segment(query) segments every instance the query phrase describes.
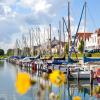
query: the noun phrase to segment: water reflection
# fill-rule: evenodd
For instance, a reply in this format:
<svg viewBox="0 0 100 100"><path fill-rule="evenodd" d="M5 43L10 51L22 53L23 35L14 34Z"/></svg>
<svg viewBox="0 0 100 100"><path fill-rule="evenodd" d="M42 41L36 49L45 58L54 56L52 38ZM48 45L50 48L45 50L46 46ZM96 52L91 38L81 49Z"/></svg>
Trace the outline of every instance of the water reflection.
<svg viewBox="0 0 100 100"><path fill-rule="evenodd" d="M6 98L4 100L42 100L43 99L39 97L39 92L40 88L41 78L39 77L37 77L37 83L33 86L31 88L25 95L21 96L16 92L15 83L16 77L18 66L13 65L4 61L0 61L0 99L1 100L2 100L4 99L1 99L2 98ZM59 88L54 86L55 85L50 85L51 86L44 91L44 95L43 100L49 100L49 94L53 92L54 93L57 95L60 95L60 100L72 100L74 96L79 96L83 99L81 100L96 100L96 98L98 98L93 94L93 90L97 84L96 84L95 80L93 85L88 84L91 82L88 80L80 81L74 80L70 80L72 81L68 81L66 85L65 83L62 87ZM49 85L50 83L49 81L45 81L44 79L45 87L47 83ZM98 94L100 94L99 92L97 95L98 97Z"/></svg>
<svg viewBox="0 0 100 100"><path fill-rule="evenodd" d="M64 84L61 88L56 87L53 85L51 85L52 90L51 88L52 91L47 90L46 92L45 99L42 100L49 100L48 97L48 96L50 93L54 93L55 95L59 95L60 92L61 94L61 96L59 100L73 100L74 95L75 96L79 96L83 99L81 100L88 100L86 99L92 100L96 100L97 97L94 95L93 94L93 87L95 87L95 85L85 84L81 84L81 83L80 81L77 85L77 82L73 81L69 81L68 84ZM35 88L34 87L33 91L37 91L39 90ZM38 88L38 85L36 85L37 87ZM35 96L37 96L36 94ZM36 98L35 100L37 100ZM41 100L40 98L39 100Z"/></svg>
<svg viewBox="0 0 100 100"><path fill-rule="evenodd" d="M3 70L4 66L4 61L0 60L0 71Z"/></svg>
<svg viewBox="0 0 100 100"><path fill-rule="evenodd" d="M26 95L21 96L16 92L15 85L16 76L17 72L17 67L19 66L16 66L6 62L7 61L3 61L2 64L1 68L2 67L0 70L0 100L32 100L32 93L31 89L27 92L29 93L24 94ZM35 100L34 98L33 100Z"/></svg>

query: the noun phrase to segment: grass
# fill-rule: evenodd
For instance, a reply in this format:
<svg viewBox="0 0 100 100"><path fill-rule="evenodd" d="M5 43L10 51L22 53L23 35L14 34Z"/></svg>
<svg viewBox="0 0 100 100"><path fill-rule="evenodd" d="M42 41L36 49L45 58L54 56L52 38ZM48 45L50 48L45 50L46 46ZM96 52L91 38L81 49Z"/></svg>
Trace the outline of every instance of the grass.
<svg viewBox="0 0 100 100"><path fill-rule="evenodd" d="M100 53L93 53L95 54L91 54L91 57L100 57ZM82 58L83 57L83 53L77 53L78 58ZM76 58L76 57L75 53L72 53L72 58ZM58 54L55 54L52 56L56 58L56 57L60 57L59 56ZM66 54L66 59L68 56L68 54ZM62 58L63 56L64 55L61 56Z"/></svg>
<svg viewBox="0 0 100 100"><path fill-rule="evenodd" d="M76 55L80 58L83 57L83 54L79 53ZM72 53L72 58L75 58L76 57L75 53Z"/></svg>
<svg viewBox="0 0 100 100"><path fill-rule="evenodd" d="M91 55L86 57L100 57L100 53L92 53L94 54L89 54ZM78 58L82 58L83 56L83 54L81 53L77 53ZM54 53L56 54L53 54L54 59L55 58L59 57L59 55L60 54ZM0 59L3 59L9 57L6 55L2 56L0 56ZM49 58L50 56L50 54L45 54L47 55L41 57L45 58ZM72 58L75 59L76 57L75 53L72 53ZM66 54L66 60L68 58L68 54ZM62 56L60 56L61 57L65 57L64 56L63 54ZM86 53L86 55L87 55L87 54Z"/></svg>
<svg viewBox="0 0 100 100"><path fill-rule="evenodd" d="M100 53L95 53L91 55L93 56L91 57L100 57Z"/></svg>
<svg viewBox="0 0 100 100"><path fill-rule="evenodd" d="M5 55L2 56L0 56L0 59L3 59L9 57Z"/></svg>

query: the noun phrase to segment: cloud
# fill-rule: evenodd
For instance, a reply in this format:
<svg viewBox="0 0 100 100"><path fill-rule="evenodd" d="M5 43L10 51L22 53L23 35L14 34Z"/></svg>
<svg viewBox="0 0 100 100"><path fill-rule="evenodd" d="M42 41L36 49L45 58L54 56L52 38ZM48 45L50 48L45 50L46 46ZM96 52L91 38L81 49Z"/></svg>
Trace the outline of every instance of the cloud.
<svg viewBox="0 0 100 100"><path fill-rule="evenodd" d="M47 4L46 0L39 0L35 5L33 9L34 9L36 13L42 12L47 13L51 7L53 5L48 3Z"/></svg>
<svg viewBox="0 0 100 100"><path fill-rule="evenodd" d="M9 18L14 18L16 16L16 12L14 12L10 6L2 4L0 4L0 20ZM9 20L10 19L8 19L8 20Z"/></svg>
<svg viewBox="0 0 100 100"><path fill-rule="evenodd" d="M42 27L47 27L49 23L55 22L54 21L58 16L59 11L66 5L65 0L57 0L59 1L53 0L0 0L0 43L2 47L2 44L5 50L6 50L12 46L15 42L17 38L21 39L22 34L28 34L28 29L31 27L38 25L40 25L42 34L43 34L44 28ZM55 30L56 30L56 26L53 26L54 35L56 35L57 34ZM42 39L41 41L43 41ZM58 5L60 6L57 6Z"/></svg>
<svg viewBox="0 0 100 100"><path fill-rule="evenodd" d="M6 44L6 42L10 42L11 38L12 38L12 34L19 31L19 28L16 22L11 20L1 20L0 23L0 41L4 41Z"/></svg>
<svg viewBox="0 0 100 100"><path fill-rule="evenodd" d="M0 4L12 5L18 1L16 0L0 0Z"/></svg>
<svg viewBox="0 0 100 100"><path fill-rule="evenodd" d="M25 8L29 8L36 14L41 12L44 13L48 13L48 12L52 5L50 2L49 4L47 0L20 0L17 4Z"/></svg>

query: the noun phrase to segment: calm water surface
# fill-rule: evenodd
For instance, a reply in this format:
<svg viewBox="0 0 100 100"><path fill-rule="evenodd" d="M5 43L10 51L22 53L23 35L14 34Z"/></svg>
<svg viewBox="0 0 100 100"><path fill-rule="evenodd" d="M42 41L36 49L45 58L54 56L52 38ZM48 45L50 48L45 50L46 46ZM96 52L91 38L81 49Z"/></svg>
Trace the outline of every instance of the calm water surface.
<svg viewBox="0 0 100 100"><path fill-rule="evenodd" d="M26 94L22 96L17 93L15 87L15 82L17 71L17 67L19 67L12 64L8 63L5 61L0 61L0 100L38 100L36 95L38 88L38 84L34 85L36 86L31 87L31 88ZM57 94L58 94L60 90L62 93L61 100L72 100L73 96L81 96L82 98L82 100L96 100L100 100L100 99L98 99L94 96L91 96L92 87L89 85L86 84L90 82L88 80L86 81L80 81L78 84L77 80L75 80L70 82L68 83L70 84L65 85L60 88L58 88L52 85L52 91ZM46 91L45 95L44 100L48 100L48 93L50 92Z"/></svg>

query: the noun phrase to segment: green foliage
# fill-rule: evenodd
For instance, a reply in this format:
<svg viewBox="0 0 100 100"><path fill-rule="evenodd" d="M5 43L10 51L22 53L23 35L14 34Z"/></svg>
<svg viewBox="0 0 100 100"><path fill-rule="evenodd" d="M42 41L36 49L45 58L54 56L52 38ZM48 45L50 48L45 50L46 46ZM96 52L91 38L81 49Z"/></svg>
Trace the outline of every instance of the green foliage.
<svg viewBox="0 0 100 100"><path fill-rule="evenodd" d="M0 56L3 56L4 54L4 50L2 49L0 49Z"/></svg>
<svg viewBox="0 0 100 100"><path fill-rule="evenodd" d="M20 56L22 52L20 48L17 48L17 55L19 55Z"/></svg>
<svg viewBox="0 0 100 100"><path fill-rule="evenodd" d="M100 57L100 53L87 53L86 56L89 57Z"/></svg>
<svg viewBox="0 0 100 100"><path fill-rule="evenodd" d="M92 57L100 57L100 53L94 53L93 52Z"/></svg>
<svg viewBox="0 0 100 100"><path fill-rule="evenodd" d="M8 57L7 55L2 55L1 57L0 55L0 59L4 59Z"/></svg>
<svg viewBox="0 0 100 100"><path fill-rule="evenodd" d="M56 52L53 56L54 58L59 57L59 56Z"/></svg>
<svg viewBox="0 0 100 100"><path fill-rule="evenodd" d="M2 61L0 61L0 66L4 66L4 62Z"/></svg>
<svg viewBox="0 0 100 100"><path fill-rule="evenodd" d="M28 47L24 47L24 56L28 56L31 55L30 52L30 48Z"/></svg>
<svg viewBox="0 0 100 100"><path fill-rule="evenodd" d="M80 44L78 48L79 52L82 53L83 53L84 49L84 41L82 40L81 39Z"/></svg>
<svg viewBox="0 0 100 100"><path fill-rule="evenodd" d="M8 49L7 52L7 56L11 56L14 55L14 49Z"/></svg>
<svg viewBox="0 0 100 100"><path fill-rule="evenodd" d="M81 53L77 53L78 58L84 57L83 56L83 54ZM72 58L76 58L76 54L74 53L72 53Z"/></svg>
<svg viewBox="0 0 100 100"><path fill-rule="evenodd" d="M67 55L68 53L68 43L66 43L66 46L65 51Z"/></svg>
<svg viewBox="0 0 100 100"><path fill-rule="evenodd" d="M85 55L88 57L91 57L92 55L93 54L89 53Z"/></svg>

